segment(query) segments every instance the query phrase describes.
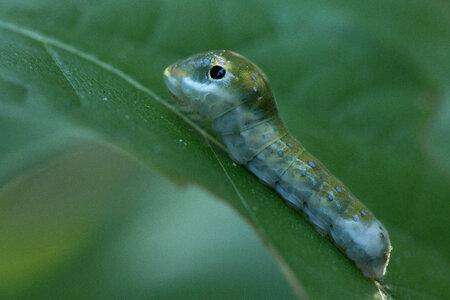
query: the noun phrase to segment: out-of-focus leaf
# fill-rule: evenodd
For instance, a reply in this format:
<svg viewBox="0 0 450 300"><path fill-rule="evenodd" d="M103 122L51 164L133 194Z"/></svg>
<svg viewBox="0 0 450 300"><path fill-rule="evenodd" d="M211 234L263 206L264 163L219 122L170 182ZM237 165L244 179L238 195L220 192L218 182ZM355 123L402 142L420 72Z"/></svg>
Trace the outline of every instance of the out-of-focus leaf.
<svg viewBox="0 0 450 300"><path fill-rule="evenodd" d="M266 250L240 218L221 202L211 201L211 196L198 189L185 189L153 174L122 153L85 139L78 147L30 170L5 187L0 193L0 233L3 242L0 247L0 273L3 279L0 285L1 298L31 299L128 298L174 298L197 299L201 297L224 298L256 298L267 297L287 299L294 298L291 290Z"/></svg>
<svg viewBox="0 0 450 300"><path fill-rule="evenodd" d="M62 263L73 258L97 238L113 216L133 205L128 204L130 198L139 197L143 184L139 179L144 173L143 169L129 164L129 160L110 151L96 151L99 146L82 147L49 162L30 169L3 186L0 192L0 234L2 241L0 248L0 273L2 277L0 289L3 296L10 295L33 282L38 282L59 268ZM98 165L93 169L91 165Z"/></svg>
<svg viewBox="0 0 450 300"><path fill-rule="evenodd" d="M435 117L431 121L429 131L424 135L423 147L426 148L437 168L441 169L446 173L447 177L450 177L450 104L450 99L448 95L446 101L437 106L437 111Z"/></svg>

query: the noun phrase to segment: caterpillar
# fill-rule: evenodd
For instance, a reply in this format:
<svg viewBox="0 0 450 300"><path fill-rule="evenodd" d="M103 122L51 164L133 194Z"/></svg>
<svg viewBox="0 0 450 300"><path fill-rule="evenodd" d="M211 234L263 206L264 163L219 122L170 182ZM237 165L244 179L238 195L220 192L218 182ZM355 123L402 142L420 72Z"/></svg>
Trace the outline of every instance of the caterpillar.
<svg viewBox="0 0 450 300"><path fill-rule="evenodd" d="M266 184L274 189L285 201L288 205L305 215L309 221L322 236L327 236L362 272L364 276L373 279L380 279L384 276L389 261L391 246L387 230L368 208L363 205L350 191L347 187L328 171L324 165L307 151L300 142L291 135L279 115L276 103L266 75L251 61L239 54L228 50L216 50L198 54L172 64L164 70L164 80L170 93L181 109L196 119L206 119L211 121L213 131L221 136L232 160L244 166Z"/></svg>

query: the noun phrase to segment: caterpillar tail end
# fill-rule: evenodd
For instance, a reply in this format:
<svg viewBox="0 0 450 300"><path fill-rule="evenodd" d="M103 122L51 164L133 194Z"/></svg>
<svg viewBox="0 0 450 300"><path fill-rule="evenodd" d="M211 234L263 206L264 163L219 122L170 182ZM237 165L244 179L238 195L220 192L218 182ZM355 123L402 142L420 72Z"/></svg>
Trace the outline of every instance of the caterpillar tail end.
<svg viewBox="0 0 450 300"><path fill-rule="evenodd" d="M379 280L383 279L384 276L386 272L387 267L389 260L390 253L388 252L385 256L377 258L374 258L368 261L356 262L355 262L358 267L366 277L371 278L369 279Z"/></svg>
<svg viewBox="0 0 450 300"><path fill-rule="evenodd" d="M347 250L347 255L351 258L353 258L356 265L362 272L367 277L374 280L380 280L384 277L389 261L392 247L386 230L385 235L381 240L374 231L372 235L370 231L364 236L365 242L356 246L352 247Z"/></svg>

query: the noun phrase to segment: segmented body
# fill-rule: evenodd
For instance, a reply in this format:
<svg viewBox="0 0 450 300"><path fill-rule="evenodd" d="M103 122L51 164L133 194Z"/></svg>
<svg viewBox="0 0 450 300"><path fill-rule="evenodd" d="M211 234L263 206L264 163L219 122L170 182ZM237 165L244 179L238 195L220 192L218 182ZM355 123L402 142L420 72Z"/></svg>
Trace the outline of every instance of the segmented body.
<svg viewBox="0 0 450 300"><path fill-rule="evenodd" d="M334 176L290 134L278 114L276 104L267 79L260 69L243 57L230 51L211 51L194 56L171 66L165 72L165 79L169 89L185 111L191 112L213 121L213 127L221 136L233 160L245 166L262 181L275 189L290 206L304 213L312 224L321 235L328 235L362 271L365 276L379 279L384 275L388 261L391 248L387 231L369 210ZM210 74L211 67L221 67L226 75L217 79L216 72Z"/></svg>

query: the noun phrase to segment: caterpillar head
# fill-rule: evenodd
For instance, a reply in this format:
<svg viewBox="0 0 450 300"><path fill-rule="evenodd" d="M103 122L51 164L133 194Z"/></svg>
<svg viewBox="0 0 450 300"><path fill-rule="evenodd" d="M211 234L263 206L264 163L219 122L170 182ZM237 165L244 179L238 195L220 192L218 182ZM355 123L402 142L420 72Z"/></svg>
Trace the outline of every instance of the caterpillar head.
<svg viewBox="0 0 450 300"><path fill-rule="evenodd" d="M266 75L254 64L244 57L234 52L226 50L216 50L198 54L177 62L166 68L164 72L164 79L169 91L184 111L194 112L204 116L212 116L211 107L219 105L223 107L236 105L244 100L261 99L270 100L273 106L275 105L270 87Z"/></svg>

